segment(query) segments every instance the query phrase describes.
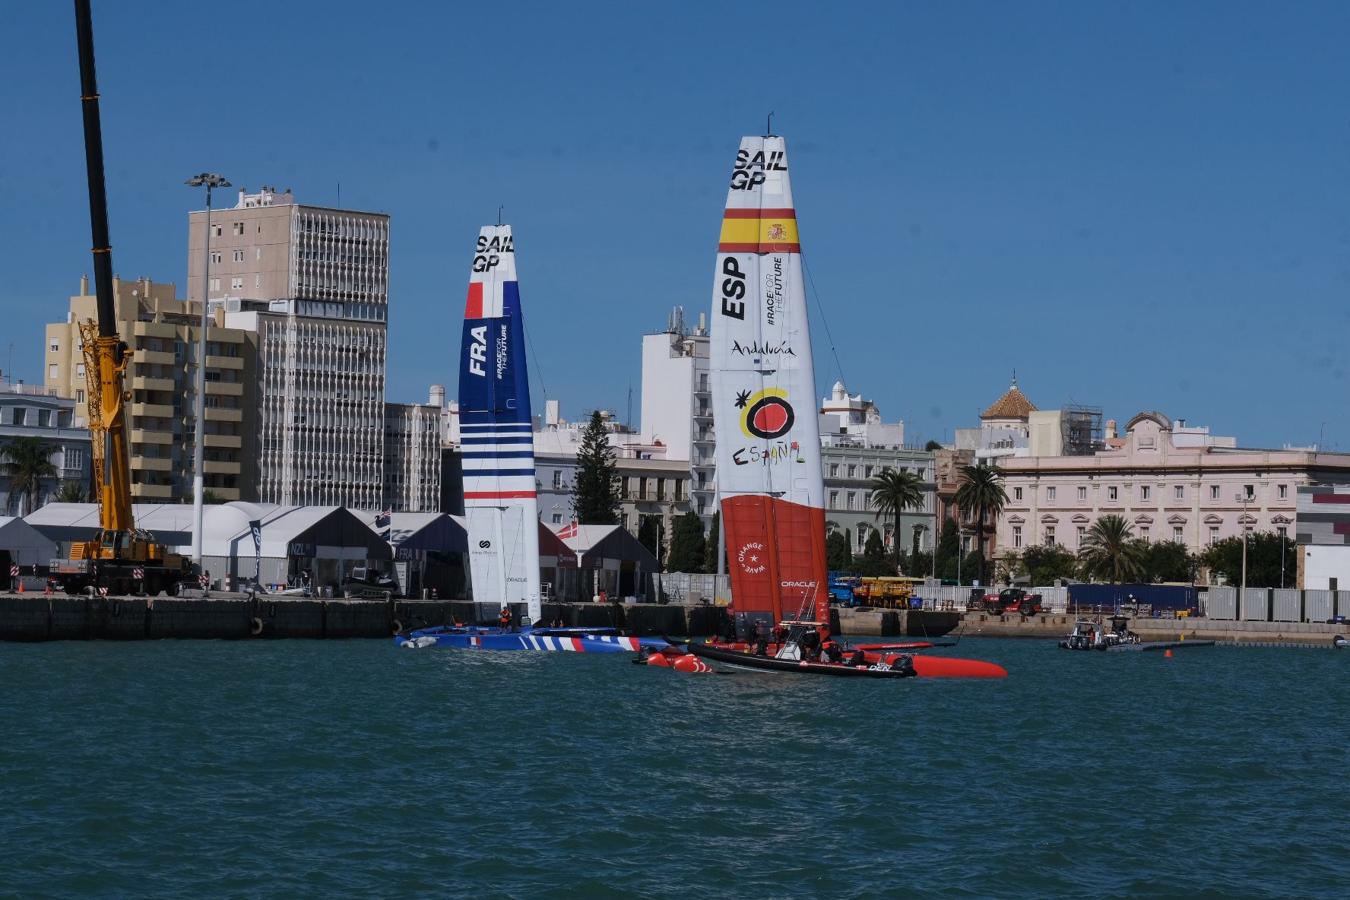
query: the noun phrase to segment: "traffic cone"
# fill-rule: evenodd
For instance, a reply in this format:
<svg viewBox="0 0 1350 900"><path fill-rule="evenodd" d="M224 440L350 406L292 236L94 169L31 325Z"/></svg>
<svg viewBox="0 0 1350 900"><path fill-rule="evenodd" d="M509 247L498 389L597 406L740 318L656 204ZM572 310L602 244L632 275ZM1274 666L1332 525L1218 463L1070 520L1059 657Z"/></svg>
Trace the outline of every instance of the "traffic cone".
<svg viewBox="0 0 1350 900"><path fill-rule="evenodd" d="M21 576L19 577L17 593L21 594L25 593L24 583Z"/></svg>

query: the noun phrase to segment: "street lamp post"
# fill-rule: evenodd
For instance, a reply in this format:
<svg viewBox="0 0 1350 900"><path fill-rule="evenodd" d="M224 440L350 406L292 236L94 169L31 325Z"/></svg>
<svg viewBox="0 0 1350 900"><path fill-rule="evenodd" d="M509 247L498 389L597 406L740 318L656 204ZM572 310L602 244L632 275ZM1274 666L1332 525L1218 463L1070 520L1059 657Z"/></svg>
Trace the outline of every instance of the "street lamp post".
<svg viewBox="0 0 1350 900"><path fill-rule="evenodd" d="M231 187L231 183L222 176L212 173L202 173L192 177L184 183L190 187L206 187L206 212L201 305L201 319L195 383L194 417L195 421L193 461L194 511L192 543L192 558L200 571L202 560L204 500L204 451L205 381L208 317L211 216L211 198L213 188Z"/></svg>

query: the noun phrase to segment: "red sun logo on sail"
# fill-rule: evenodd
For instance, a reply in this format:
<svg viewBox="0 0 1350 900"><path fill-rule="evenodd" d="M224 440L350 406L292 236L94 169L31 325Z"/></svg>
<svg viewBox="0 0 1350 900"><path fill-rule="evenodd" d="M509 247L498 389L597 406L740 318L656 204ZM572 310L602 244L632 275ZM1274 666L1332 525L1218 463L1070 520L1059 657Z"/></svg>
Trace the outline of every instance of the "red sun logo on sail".
<svg viewBox="0 0 1350 900"><path fill-rule="evenodd" d="M787 392L781 388L767 388L753 394L748 390L738 393L735 405L741 412L741 430L748 437L771 440L782 436L791 430L795 421L795 413L787 398Z"/></svg>

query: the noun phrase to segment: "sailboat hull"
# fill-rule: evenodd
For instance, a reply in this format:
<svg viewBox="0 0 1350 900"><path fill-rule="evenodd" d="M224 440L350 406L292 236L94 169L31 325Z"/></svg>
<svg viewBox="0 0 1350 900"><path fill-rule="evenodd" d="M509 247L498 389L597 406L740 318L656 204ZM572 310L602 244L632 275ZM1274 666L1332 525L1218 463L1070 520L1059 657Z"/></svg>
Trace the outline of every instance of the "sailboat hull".
<svg viewBox="0 0 1350 900"><path fill-rule="evenodd" d="M639 638L620 635L610 629L569 629L561 628L510 630L488 627L439 627L418 630L395 636L396 646L417 649L436 647L473 650L555 652L634 653L642 647L665 648L670 643L662 638Z"/></svg>

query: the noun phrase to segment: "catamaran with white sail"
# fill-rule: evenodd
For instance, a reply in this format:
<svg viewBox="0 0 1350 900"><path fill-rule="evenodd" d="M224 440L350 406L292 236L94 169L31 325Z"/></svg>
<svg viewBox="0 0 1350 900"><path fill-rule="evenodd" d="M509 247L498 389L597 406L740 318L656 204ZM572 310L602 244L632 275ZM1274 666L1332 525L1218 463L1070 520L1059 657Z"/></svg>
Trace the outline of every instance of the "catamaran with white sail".
<svg viewBox="0 0 1350 900"><path fill-rule="evenodd" d="M913 654L932 644L872 645L845 650L830 639L823 486L812 353L802 273L800 242L784 138L770 135L743 137L732 171L718 248L713 292L710 362L716 441L717 478L737 637L689 645L694 654L731 667L860 677L953 676L1002 677L1007 673L995 664Z"/></svg>

